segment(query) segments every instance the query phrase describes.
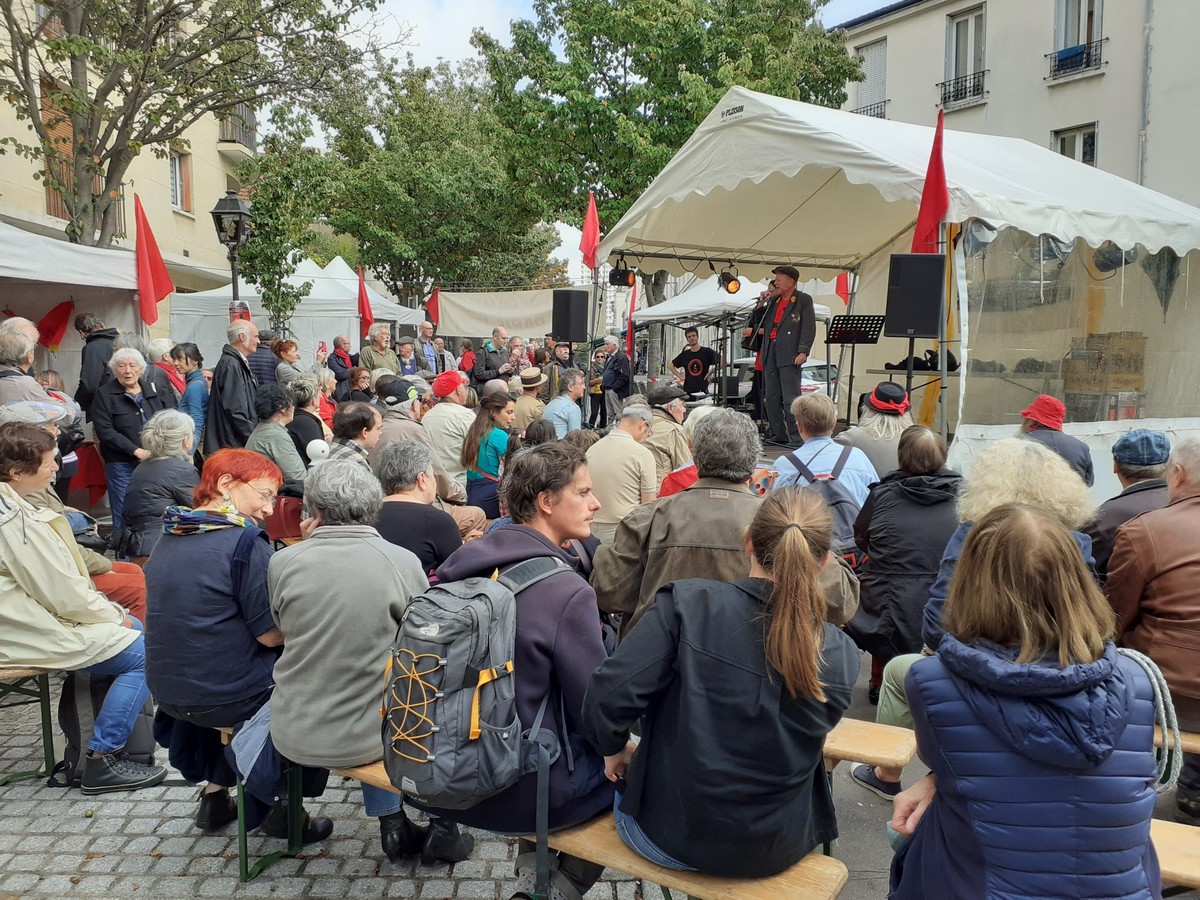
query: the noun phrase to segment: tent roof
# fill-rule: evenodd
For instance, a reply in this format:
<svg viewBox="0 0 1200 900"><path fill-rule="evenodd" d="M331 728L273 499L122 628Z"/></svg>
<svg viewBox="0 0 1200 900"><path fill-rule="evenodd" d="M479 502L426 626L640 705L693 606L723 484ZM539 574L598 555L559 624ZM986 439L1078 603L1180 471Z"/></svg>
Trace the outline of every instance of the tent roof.
<svg viewBox="0 0 1200 900"><path fill-rule="evenodd" d="M685 320L689 323L704 324L727 317L744 317L756 302L761 286L740 275L741 290L733 296L717 288L715 279L709 279L699 283L663 303L637 310L633 314L634 321L639 324ZM814 302L815 317L820 320L829 318L831 314L830 307Z"/></svg>
<svg viewBox="0 0 1200 900"><path fill-rule="evenodd" d="M86 247L40 235L0 222L0 246L5 249L0 255L0 278L3 282L4 297L10 306L28 299L40 299L48 293L70 294L78 304L91 304L106 298L112 299L115 292L132 292L137 290L136 263L134 254L127 251ZM131 299L131 293L125 293L122 299Z"/></svg>
<svg viewBox="0 0 1200 900"><path fill-rule="evenodd" d="M839 111L733 87L601 243L600 256L611 259L622 250L634 261L652 259L677 276L694 270L705 260L732 261L752 277L764 277L775 264L790 263L811 274L854 268L914 226L935 129ZM945 130L944 160L950 196L949 220L959 222L975 216L997 228L1015 227L1031 234L1050 234L1067 241L1080 238L1095 247L1108 239L1125 248L1140 244L1153 253L1168 245L1181 255L1200 246L1200 209L1020 139Z"/></svg>

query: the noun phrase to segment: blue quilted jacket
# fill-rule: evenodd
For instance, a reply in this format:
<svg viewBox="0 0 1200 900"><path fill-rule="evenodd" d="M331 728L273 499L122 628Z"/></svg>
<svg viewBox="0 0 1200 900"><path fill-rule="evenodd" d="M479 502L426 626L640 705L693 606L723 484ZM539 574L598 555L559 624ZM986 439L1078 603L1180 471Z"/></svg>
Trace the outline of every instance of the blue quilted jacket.
<svg viewBox="0 0 1200 900"><path fill-rule="evenodd" d="M937 656L915 662L905 682L921 756L936 777L937 795L911 838L893 860L890 898L897 900L1010 900L1040 898L1161 898L1161 877L1149 833L1155 798L1152 688L1144 672L1110 645L1096 662L1058 668L1057 660L1016 665L1016 651L987 643L967 644L948 634L942 637Z"/></svg>

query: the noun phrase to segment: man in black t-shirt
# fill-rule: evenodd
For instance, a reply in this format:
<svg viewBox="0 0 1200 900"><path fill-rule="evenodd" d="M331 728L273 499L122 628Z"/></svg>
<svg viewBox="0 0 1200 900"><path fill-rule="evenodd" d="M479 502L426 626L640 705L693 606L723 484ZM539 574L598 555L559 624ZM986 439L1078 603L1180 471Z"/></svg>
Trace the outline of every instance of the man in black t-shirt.
<svg viewBox="0 0 1200 900"><path fill-rule="evenodd" d="M376 528L385 540L409 550L417 556L426 575L437 567L463 543L457 524L450 515L432 505L437 496L437 485L431 448L419 441L401 440L386 445L377 458L376 471L385 495Z"/></svg>
<svg viewBox="0 0 1200 900"><path fill-rule="evenodd" d="M698 328L690 327L685 330L685 339L688 345L672 361L670 367L672 375L682 381L684 391L690 395L707 395L707 387L718 363L718 354L713 349L699 346Z"/></svg>

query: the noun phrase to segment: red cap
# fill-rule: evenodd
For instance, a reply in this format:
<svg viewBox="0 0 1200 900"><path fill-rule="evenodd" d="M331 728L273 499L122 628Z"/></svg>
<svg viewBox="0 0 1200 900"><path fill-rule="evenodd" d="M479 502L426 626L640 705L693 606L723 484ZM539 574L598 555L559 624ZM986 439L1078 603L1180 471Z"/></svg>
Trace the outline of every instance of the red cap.
<svg viewBox="0 0 1200 900"><path fill-rule="evenodd" d="M438 375L432 382L432 390L436 397L443 399L456 391L463 383L461 376L457 372L451 371L447 371Z"/></svg>
<svg viewBox="0 0 1200 900"><path fill-rule="evenodd" d="M1022 410L1020 414L1024 419L1028 419L1048 428L1061 431L1064 423L1066 410L1064 404L1053 396L1043 394L1038 396L1026 409Z"/></svg>

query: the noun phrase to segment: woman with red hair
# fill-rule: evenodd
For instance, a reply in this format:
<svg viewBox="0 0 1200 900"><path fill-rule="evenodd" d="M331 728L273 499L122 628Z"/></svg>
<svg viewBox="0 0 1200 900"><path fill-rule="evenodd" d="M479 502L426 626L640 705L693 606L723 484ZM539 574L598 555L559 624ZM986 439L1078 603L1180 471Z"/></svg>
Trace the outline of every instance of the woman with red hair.
<svg viewBox="0 0 1200 900"><path fill-rule="evenodd" d="M237 806L227 790L236 783L215 728L235 727L251 719L269 699L273 688L273 667L285 638L273 621L265 578L272 551L259 522L272 512L283 477L276 463L253 451L229 447L207 458L194 494L194 508L168 507L163 515L163 533L146 564L147 600L146 679L159 706L155 724L156 738L168 749L171 762L191 782L207 782L195 821L198 828L211 833L237 818ZM287 837L286 803L279 802L266 817L263 832L272 837ZM331 820L305 818L304 843L322 840L332 832ZM248 815L248 828L257 825Z"/></svg>

